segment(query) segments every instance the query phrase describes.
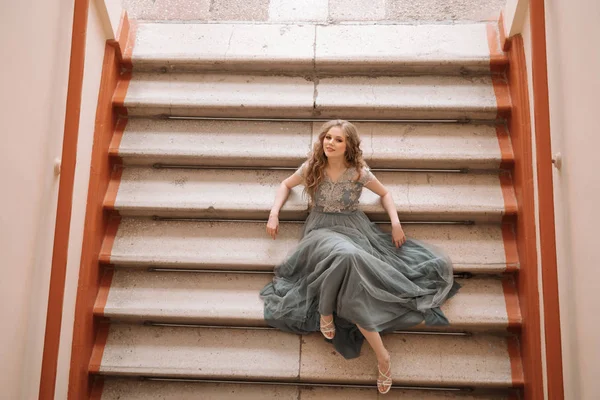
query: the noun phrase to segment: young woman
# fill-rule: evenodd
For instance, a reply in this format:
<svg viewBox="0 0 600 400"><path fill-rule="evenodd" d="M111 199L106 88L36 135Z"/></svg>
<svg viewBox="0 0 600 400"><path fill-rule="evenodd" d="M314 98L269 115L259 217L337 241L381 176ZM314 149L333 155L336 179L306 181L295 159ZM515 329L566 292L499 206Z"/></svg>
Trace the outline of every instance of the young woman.
<svg viewBox="0 0 600 400"><path fill-rule="evenodd" d="M359 137L355 126L345 120L333 120L324 124L308 160L279 186L266 228L267 232L274 240L279 231L278 214L293 187L303 183L312 207L304 227L301 241L287 260L275 269L275 279L260 292L264 303L265 318L270 325L286 331L302 334L319 330L346 359L359 356L362 343L365 337L377 356L379 373L377 384L380 393L387 393L392 386L390 356L382 342L380 333L406 328L424 322L430 325L448 324L447 319L438 307L458 290L459 285L454 282L451 262L443 253L421 242L406 238L399 220L392 196L370 171L363 160ZM392 224L391 234L382 231L357 207L363 186L379 195Z"/></svg>

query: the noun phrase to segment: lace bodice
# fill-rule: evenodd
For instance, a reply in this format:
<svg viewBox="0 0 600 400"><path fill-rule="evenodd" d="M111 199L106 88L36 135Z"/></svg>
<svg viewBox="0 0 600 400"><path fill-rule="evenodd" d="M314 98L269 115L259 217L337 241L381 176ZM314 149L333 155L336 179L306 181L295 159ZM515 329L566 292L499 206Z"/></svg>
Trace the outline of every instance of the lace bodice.
<svg viewBox="0 0 600 400"><path fill-rule="evenodd" d="M315 196L313 207L317 211L337 213L354 211L358 209L359 201L362 191L363 186L367 184L375 178L368 167L363 167L359 176L356 180L356 169L351 167L345 170L337 180L333 182L325 173L325 177L318 187ZM305 161L298 169L295 173L302 177L303 181L305 180L305 170L309 161Z"/></svg>

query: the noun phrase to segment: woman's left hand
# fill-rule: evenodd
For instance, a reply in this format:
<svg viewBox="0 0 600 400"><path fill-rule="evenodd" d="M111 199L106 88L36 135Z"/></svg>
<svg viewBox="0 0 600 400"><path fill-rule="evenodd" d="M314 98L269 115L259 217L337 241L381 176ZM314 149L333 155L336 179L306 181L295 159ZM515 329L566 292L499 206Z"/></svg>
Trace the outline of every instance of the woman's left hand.
<svg viewBox="0 0 600 400"><path fill-rule="evenodd" d="M398 248L403 245L406 241L406 237L404 232L400 224L393 224L392 227L392 240L394 245Z"/></svg>

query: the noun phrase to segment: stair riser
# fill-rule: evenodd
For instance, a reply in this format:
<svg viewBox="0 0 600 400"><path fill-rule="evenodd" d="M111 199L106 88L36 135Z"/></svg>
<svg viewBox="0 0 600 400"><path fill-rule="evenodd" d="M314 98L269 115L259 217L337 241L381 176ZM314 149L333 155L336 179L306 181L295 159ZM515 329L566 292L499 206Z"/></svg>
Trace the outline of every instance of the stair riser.
<svg viewBox="0 0 600 400"><path fill-rule="evenodd" d="M131 207L123 206L117 208L119 215L126 217L154 217L179 219L177 218L232 220L268 220L270 209L266 208L255 210L223 209L215 210L208 208L204 209L195 207L190 209L179 207L175 209L156 207ZM415 211L408 214L399 212L400 221L411 222L433 221L441 223L445 222L466 221L472 221L478 223L500 223L503 218L502 214L482 212L464 212L456 213L448 212L441 214L436 211L427 211L421 212ZM308 215L308 211L292 210L281 211L279 219L283 221L305 220ZM385 211L371 212L367 209L362 208L371 221L388 221L389 218Z"/></svg>
<svg viewBox="0 0 600 400"><path fill-rule="evenodd" d="M177 273L155 273L130 270L118 270L111 274L110 285L107 280L100 290L108 293L106 302L96 302L95 315L111 318L116 321L185 324L220 326L268 326L263 318L263 305L259 295L260 290L274 278L269 274L245 274L209 273L201 274ZM441 307L450 322L450 326L416 326L413 330L449 331L453 332L468 331L507 333L510 318L512 325L520 325L520 315L507 315L507 297L517 299L512 283L490 278L457 279L462 286L461 296L456 296ZM169 292L162 294L167 288Z"/></svg>
<svg viewBox="0 0 600 400"><path fill-rule="evenodd" d="M380 399L374 386L367 389L315 387L306 386L262 385L226 383L184 382L157 382L104 378L101 400L237 400L327 400L334 399L357 400L375 400ZM425 390L401 390L395 389L386 395L386 400L446 400L450 398L460 400L503 400L516 399L505 392L480 391L475 393L455 391L450 392Z"/></svg>
<svg viewBox="0 0 600 400"><path fill-rule="evenodd" d="M123 216L149 216L216 219L267 219L272 206L273 197L281 181L291 175L292 171L161 169L155 170L144 168L125 168L119 180L113 179L113 186L119 188L114 200L111 191L104 202L107 209L116 210ZM504 217L516 214L513 189L496 174L421 173L399 172L378 172L377 177L392 193L401 221L461 221L500 222ZM308 200L302 193L302 187L295 187L281 212L280 219L285 220L304 219L308 214ZM381 205L379 196L368 190L364 190L360 200L360 208L374 221L389 221L389 217Z"/></svg>
<svg viewBox="0 0 600 400"><path fill-rule="evenodd" d="M280 167L297 168L305 159L318 137L323 122L291 122L160 120L130 118L118 146L110 150L111 155L120 157L126 165L151 165L156 164L216 166L263 167ZM493 170L512 162L510 143L501 126L466 124L437 124L367 123L357 122L356 126L360 134L364 159L371 168L444 169L458 169ZM507 150L501 149L500 144L505 141Z"/></svg>
<svg viewBox="0 0 600 400"><path fill-rule="evenodd" d="M210 60L202 61L195 59L179 59L176 64L170 59L154 59L152 60L134 60L133 71L148 73L181 73L232 74L296 76L303 75L313 78L322 78L346 76L382 77L387 76L418 76L427 75L460 76L466 75L475 76L487 76L491 74L489 64L478 60L461 60L460 63L448 64L437 62L419 61L421 62L401 61L394 63L387 61L383 62L376 60L369 62L353 61L334 61L322 62L316 69L311 61L249 60L234 60L220 61Z"/></svg>
<svg viewBox="0 0 600 400"><path fill-rule="evenodd" d="M397 106L370 107L366 104L362 106L327 106L303 108L280 106L276 104L263 104L256 106L232 103L219 106L212 104L177 105L161 104L157 105L131 104L126 103L127 115L134 117L159 117L172 116L177 117L228 118L309 118L342 119L350 120L355 119L423 120L458 121L497 121L500 113L506 114L506 109L498 110L491 107L487 111L460 104L454 107L428 109L419 107L412 108Z"/></svg>
<svg viewBox="0 0 600 400"><path fill-rule="evenodd" d="M162 70L192 72L270 72L327 73L348 75L357 74L399 74L432 73L448 74L475 73L489 73L491 60L488 38L488 24L442 25L334 25L328 26L285 24L153 24L143 23L138 26L132 57L134 68L141 70ZM506 57L494 60L496 64L507 65Z"/></svg>
<svg viewBox="0 0 600 400"><path fill-rule="evenodd" d="M249 271L253 270L272 271L297 244L301 233L302 225L282 222L277 240L273 240L265 233L265 223L161 221L125 218L120 224L116 223L110 229L117 237L107 239L100 255L100 262L136 268L160 267L171 268L187 268ZM518 266L514 237L511 230L492 225L455 226L439 225L409 225L404 227L407 236L422 240L444 249L452 260L455 272L469 272L479 274L504 272L517 270ZM383 229L389 230L389 226L383 225Z"/></svg>
<svg viewBox="0 0 600 400"><path fill-rule="evenodd" d="M159 152L142 154L124 151L114 154L122 159L124 166L153 166L157 165L169 167L211 167L266 168L283 168L290 169L291 174L306 158L306 153L300 152L296 155L284 158L273 156L240 156L236 154L215 155L211 154L175 155L167 155ZM497 170L501 164L500 160L455 158L447 157L436 159L411 158L406 156L401 159L387 158L377 158L364 157L366 161L376 174L378 169L429 170L464 170L487 171Z"/></svg>
<svg viewBox="0 0 600 400"><path fill-rule="evenodd" d="M92 373L116 376L144 376L239 380L297 381L319 383L347 383L372 384L376 377L374 353L365 349L362 357L345 362L319 334L301 336L275 331L254 331L214 329L147 327L131 325L111 325L104 350L96 347L90 367ZM522 385L522 375L512 376L510 357L514 340L495 336L445 337L426 335L401 335L393 334L382 337L392 356L392 366L396 384L432 386L471 386L483 388L505 388ZM453 357L449 354L470 354L470 357ZM124 344L128 350L123 352Z"/></svg>
<svg viewBox="0 0 600 400"><path fill-rule="evenodd" d="M126 107L130 116L163 116L228 117L253 118L309 118L380 119L485 120L495 120L500 117L505 117L510 111L510 104L506 98L496 99L497 85L504 89L506 85L489 77L446 77L442 76L390 77L367 78L359 77L328 78L315 80L299 77L267 76L171 74L153 74L135 73L129 82L126 97L117 96L114 100L115 106Z"/></svg>

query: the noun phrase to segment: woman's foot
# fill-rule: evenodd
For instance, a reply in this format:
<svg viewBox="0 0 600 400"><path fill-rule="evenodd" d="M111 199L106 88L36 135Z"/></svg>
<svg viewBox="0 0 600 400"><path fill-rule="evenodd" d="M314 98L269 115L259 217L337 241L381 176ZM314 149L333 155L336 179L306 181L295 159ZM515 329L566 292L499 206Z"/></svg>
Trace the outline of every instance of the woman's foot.
<svg viewBox="0 0 600 400"><path fill-rule="evenodd" d="M377 386L378 390L381 394L385 394L389 392L391 388L392 384L391 371L391 361L388 353L387 358L378 363L378 373L379 373L377 381Z"/></svg>
<svg viewBox="0 0 600 400"><path fill-rule="evenodd" d="M328 316L326 317L322 315L321 314L320 321L320 330L322 334L323 334L325 338L330 340L334 338L335 334L335 326L333 320L333 315Z"/></svg>

